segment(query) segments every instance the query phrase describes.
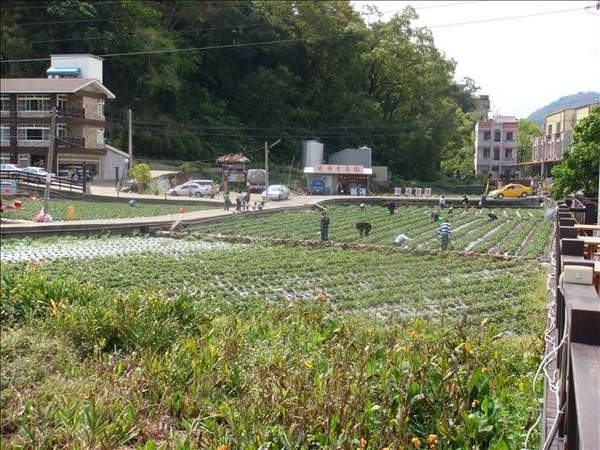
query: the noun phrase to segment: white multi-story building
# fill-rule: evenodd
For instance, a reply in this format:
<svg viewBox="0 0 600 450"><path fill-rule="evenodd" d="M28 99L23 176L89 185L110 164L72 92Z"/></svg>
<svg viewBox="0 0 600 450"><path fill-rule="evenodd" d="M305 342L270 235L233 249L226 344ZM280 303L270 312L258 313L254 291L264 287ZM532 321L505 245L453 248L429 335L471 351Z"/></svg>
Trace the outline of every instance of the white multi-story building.
<svg viewBox="0 0 600 450"><path fill-rule="evenodd" d="M518 176L520 172L517 163L517 141L518 121L515 117L509 116L497 116L491 121L477 121L475 129L476 134L475 139L474 166L476 174L487 174L493 180L512 178Z"/></svg>

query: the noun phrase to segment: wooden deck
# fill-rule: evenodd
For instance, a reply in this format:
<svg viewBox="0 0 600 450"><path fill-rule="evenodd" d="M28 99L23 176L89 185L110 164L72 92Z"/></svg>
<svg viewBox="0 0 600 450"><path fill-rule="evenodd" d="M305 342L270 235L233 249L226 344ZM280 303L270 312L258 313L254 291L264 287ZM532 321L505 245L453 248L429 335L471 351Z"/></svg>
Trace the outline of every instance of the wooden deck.
<svg viewBox="0 0 600 450"><path fill-rule="evenodd" d="M569 221L577 223L592 223L593 218L587 220L588 215L596 215L596 203L591 209L587 204L577 210L577 216L567 203L558 206L557 225L554 265L552 272L553 278L549 281L548 298L549 311L546 337L546 370L544 376L544 403L540 426L540 450L600 450L600 380L598 376L600 370L600 298L595 284L582 277L565 276L567 265L595 265L589 252L585 253L580 245L571 245L574 240L570 234L575 229ZM560 289L556 286L561 279ZM568 270L573 273L573 266Z"/></svg>

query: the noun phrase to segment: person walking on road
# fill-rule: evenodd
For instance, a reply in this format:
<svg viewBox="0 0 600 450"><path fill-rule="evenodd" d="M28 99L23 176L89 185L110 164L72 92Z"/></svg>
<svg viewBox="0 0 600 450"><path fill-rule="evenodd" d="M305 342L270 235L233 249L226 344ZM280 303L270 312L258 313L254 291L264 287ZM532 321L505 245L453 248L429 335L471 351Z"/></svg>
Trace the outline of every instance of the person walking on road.
<svg viewBox="0 0 600 450"><path fill-rule="evenodd" d="M447 218L444 218L438 229L438 237L441 241L441 250L443 251L447 249L451 232L451 226Z"/></svg>
<svg viewBox="0 0 600 450"><path fill-rule="evenodd" d="M320 221L320 225L321 239L323 241L327 241L328 239L328 230L330 222L330 220L325 210L322 214Z"/></svg>
<svg viewBox="0 0 600 450"><path fill-rule="evenodd" d="M223 196L224 204L224 209L225 211L229 211L230 203L230 196L229 192L225 192Z"/></svg>

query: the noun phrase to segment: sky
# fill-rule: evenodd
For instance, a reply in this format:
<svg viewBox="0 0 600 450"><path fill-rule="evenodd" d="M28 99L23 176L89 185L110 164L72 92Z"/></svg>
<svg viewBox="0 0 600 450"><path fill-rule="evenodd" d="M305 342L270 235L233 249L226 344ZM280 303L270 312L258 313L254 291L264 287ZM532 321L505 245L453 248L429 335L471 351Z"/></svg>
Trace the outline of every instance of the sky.
<svg viewBox="0 0 600 450"><path fill-rule="evenodd" d="M410 4L420 17L412 26L430 28L437 48L457 63L455 79L471 78L480 89L477 94L490 96L492 116L502 115L526 118L533 112L565 96L583 92L600 92L600 1L447 1L351 1L355 9L362 13L364 5L375 5L383 17L379 20L387 20ZM378 18L362 15L366 23L374 23Z"/></svg>

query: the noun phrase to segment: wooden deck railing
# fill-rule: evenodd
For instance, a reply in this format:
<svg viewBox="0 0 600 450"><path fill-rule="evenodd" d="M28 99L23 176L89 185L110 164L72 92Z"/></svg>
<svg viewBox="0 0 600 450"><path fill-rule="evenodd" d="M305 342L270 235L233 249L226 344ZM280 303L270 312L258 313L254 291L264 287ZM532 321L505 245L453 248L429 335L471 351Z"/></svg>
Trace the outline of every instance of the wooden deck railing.
<svg viewBox="0 0 600 450"><path fill-rule="evenodd" d="M558 285L553 314L554 327L553 340L548 346L547 355L555 353L555 376L545 378L545 400L541 434L541 449L546 450L597 450L600 446L600 373L600 296L589 276L600 263L584 257L584 242L577 237L576 223L596 223L597 205L593 202L574 197L570 202L560 205L556 215L555 278ZM581 278L569 279L566 275L567 271L581 272Z"/></svg>

